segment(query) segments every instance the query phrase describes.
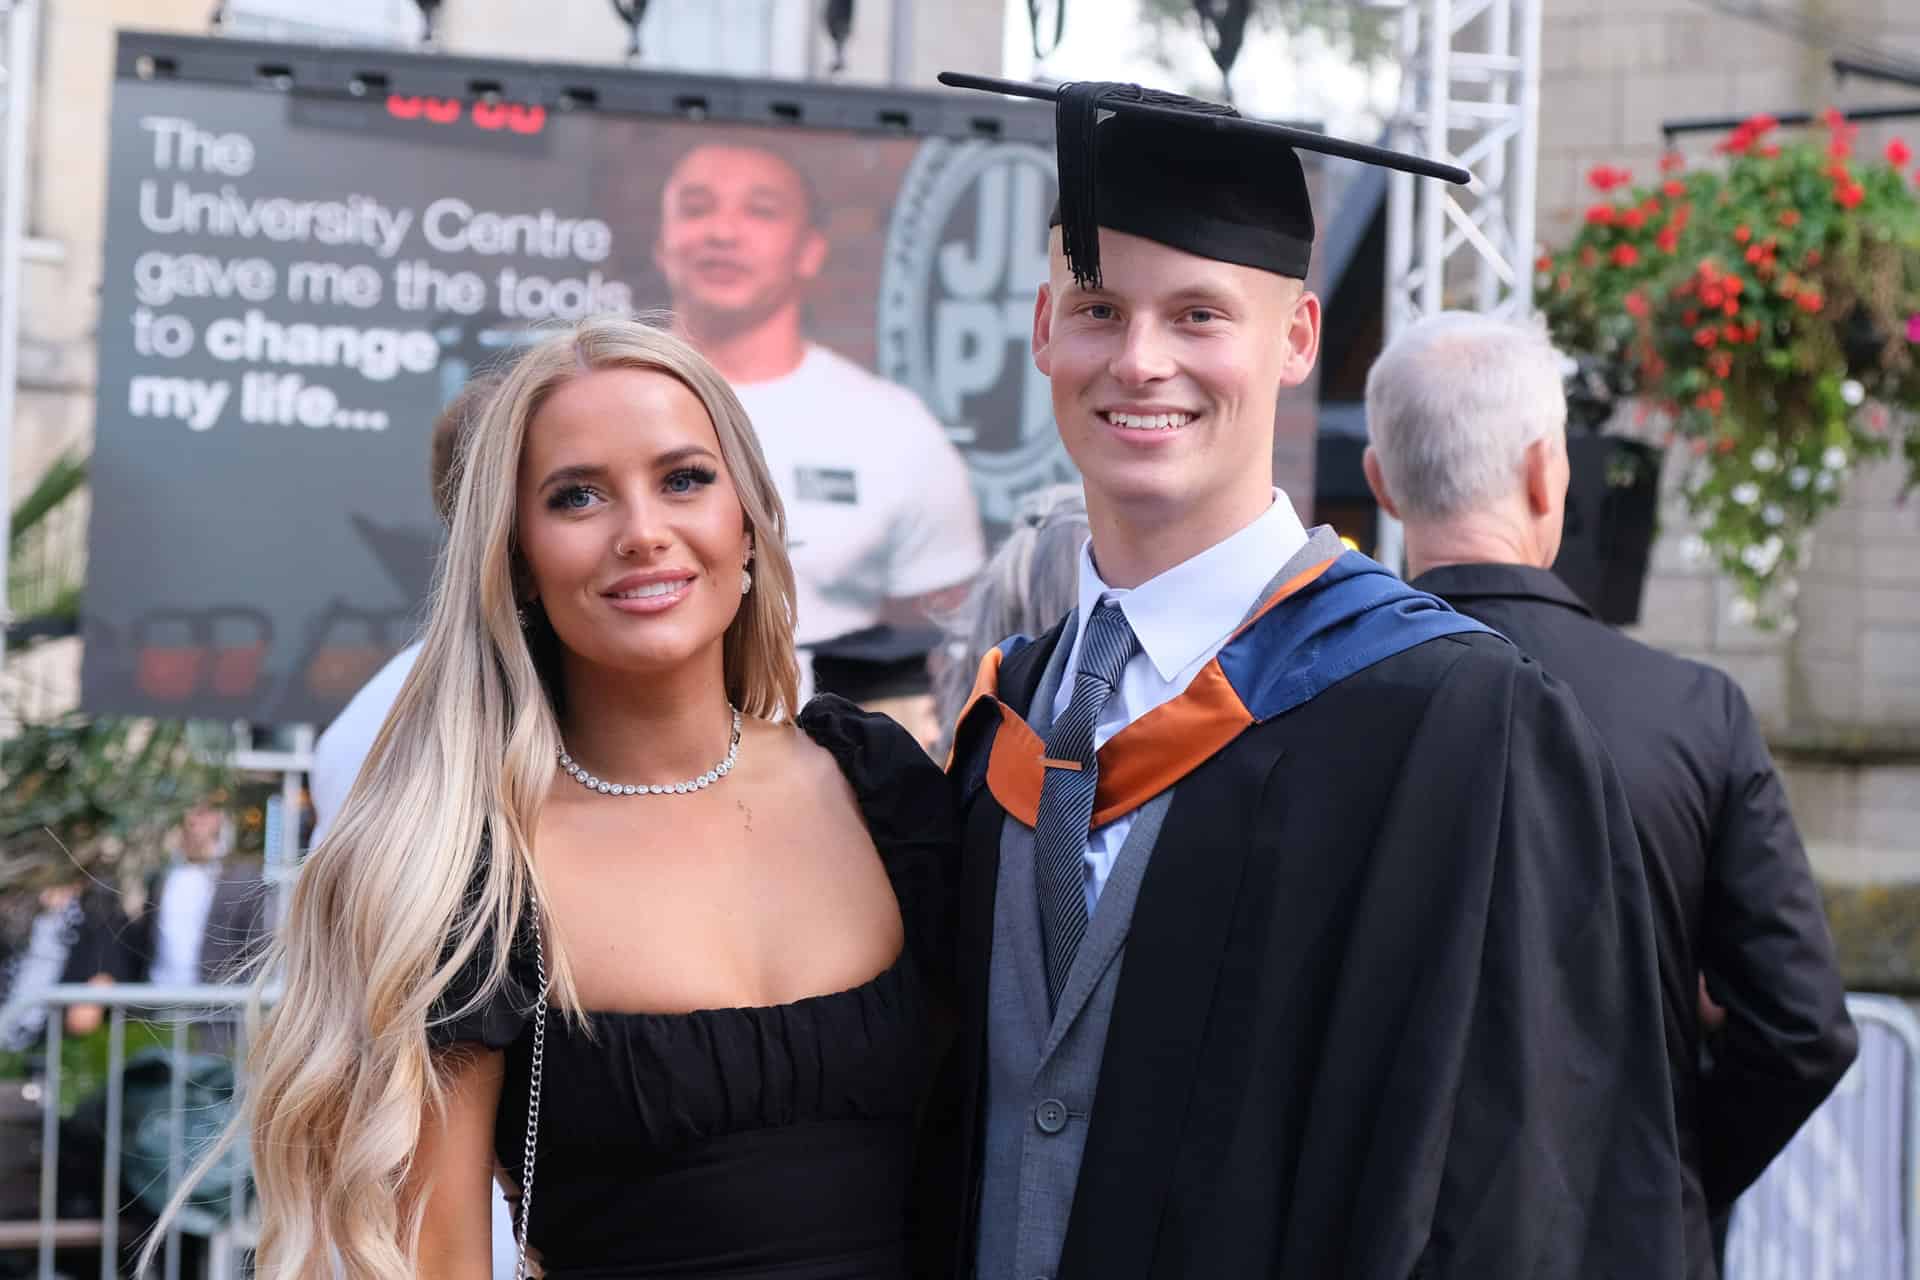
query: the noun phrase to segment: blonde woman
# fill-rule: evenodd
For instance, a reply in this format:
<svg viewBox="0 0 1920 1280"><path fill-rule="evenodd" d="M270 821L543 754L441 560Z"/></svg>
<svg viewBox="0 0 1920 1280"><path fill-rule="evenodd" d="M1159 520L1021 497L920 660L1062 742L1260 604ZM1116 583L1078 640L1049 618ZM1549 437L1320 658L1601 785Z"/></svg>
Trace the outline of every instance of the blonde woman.
<svg viewBox="0 0 1920 1280"><path fill-rule="evenodd" d="M487 1276L490 1177L520 1188L519 1239L550 1276L904 1277L912 1122L930 1070L927 979L953 836L944 780L899 726L823 697L793 718L792 586L781 504L741 406L714 370L678 338L632 320L598 319L532 347L508 374L476 423L459 468L454 515L421 654L335 826L301 873L283 940L286 987L256 1052L249 1118L263 1213L262 1275L374 1278Z"/></svg>

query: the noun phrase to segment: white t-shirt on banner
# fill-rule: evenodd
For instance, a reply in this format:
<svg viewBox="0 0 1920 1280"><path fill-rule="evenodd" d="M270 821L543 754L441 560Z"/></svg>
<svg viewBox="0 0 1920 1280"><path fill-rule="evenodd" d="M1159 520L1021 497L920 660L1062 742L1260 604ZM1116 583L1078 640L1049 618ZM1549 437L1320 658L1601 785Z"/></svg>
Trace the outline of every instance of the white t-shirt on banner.
<svg viewBox="0 0 1920 1280"><path fill-rule="evenodd" d="M796 575L797 641L802 647L877 624L886 599L918 596L966 581L985 561L983 536L965 462L936 419L912 392L817 344L810 344L799 366L783 377L733 386L748 412L788 512L790 552Z"/></svg>

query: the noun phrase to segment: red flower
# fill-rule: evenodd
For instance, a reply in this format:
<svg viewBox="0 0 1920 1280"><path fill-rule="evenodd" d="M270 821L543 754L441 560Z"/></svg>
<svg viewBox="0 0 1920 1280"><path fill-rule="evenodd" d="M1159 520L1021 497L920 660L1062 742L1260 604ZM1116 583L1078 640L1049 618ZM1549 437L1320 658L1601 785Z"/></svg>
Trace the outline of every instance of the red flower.
<svg viewBox="0 0 1920 1280"><path fill-rule="evenodd" d="M1782 211L1778 219L1781 226L1791 228L1798 225L1801 220L1801 214L1797 209L1789 208Z"/></svg>
<svg viewBox="0 0 1920 1280"><path fill-rule="evenodd" d="M1728 298L1723 305L1723 313L1729 317L1737 315L1741 306L1738 301L1732 298Z"/></svg>
<svg viewBox="0 0 1920 1280"><path fill-rule="evenodd" d="M1650 305L1646 297L1638 290L1628 292L1623 301L1624 307L1629 314L1638 318L1645 318L1651 311Z"/></svg>
<svg viewBox="0 0 1920 1280"><path fill-rule="evenodd" d="M1852 154L1852 144L1850 138L1842 134L1835 134L1830 140L1828 146L1828 156L1835 160L1844 160Z"/></svg>
<svg viewBox="0 0 1920 1280"><path fill-rule="evenodd" d="M1638 231L1644 227L1647 216L1641 208L1632 208L1623 212L1618 219L1618 225L1630 231Z"/></svg>
<svg viewBox="0 0 1920 1280"><path fill-rule="evenodd" d="M1615 266L1628 267L1635 265L1639 259L1638 250L1631 244L1616 245L1611 254L1611 261Z"/></svg>
<svg viewBox="0 0 1920 1280"><path fill-rule="evenodd" d="M1740 325L1728 324L1721 329L1721 339L1730 344L1738 344L1741 340L1745 331Z"/></svg>
<svg viewBox="0 0 1920 1280"><path fill-rule="evenodd" d="M1656 245L1663 252L1670 254L1675 252L1678 246L1679 230L1677 226L1670 225L1656 235Z"/></svg>
<svg viewBox="0 0 1920 1280"><path fill-rule="evenodd" d="M1659 163L1660 171L1664 173L1676 172L1684 168L1686 164L1685 156L1676 151L1669 151L1663 155Z"/></svg>
<svg viewBox="0 0 1920 1280"><path fill-rule="evenodd" d="M1828 165L1823 173L1836 183L1845 183L1850 182L1852 176L1850 170L1846 164L1836 161L1835 163Z"/></svg>
<svg viewBox="0 0 1920 1280"><path fill-rule="evenodd" d="M1599 165L1590 170L1587 176L1588 183L1597 190L1605 192L1630 183L1632 176L1630 171L1605 165Z"/></svg>
<svg viewBox="0 0 1920 1280"><path fill-rule="evenodd" d="M1736 296L1744 290L1744 279L1737 275L1730 275L1725 278L1724 287L1727 293Z"/></svg>
<svg viewBox="0 0 1920 1280"><path fill-rule="evenodd" d="M1686 186L1682 181L1675 179L1670 179L1663 184L1662 190L1668 197L1677 199L1686 193Z"/></svg>
<svg viewBox="0 0 1920 1280"><path fill-rule="evenodd" d="M1796 305L1802 310L1810 314L1818 313L1824 307L1824 299L1818 290L1810 289L1799 293L1795 300Z"/></svg>
<svg viewBox="0 0 1920 1280"><path fill-rule="evenodd" d="M1589 225L1610 226L1615 222L1615 211L1612 206L1604 204L1597 204L1590 207L1587 211L1585 220Z"/></svg>
<svg viewBox="0 0 1920 1280"><path fill-rule="evenodd" d="M1853 209L1861 203L1865 194L1863 186L1855 182L1849 182L1844 185L1837 186L1834 192L1834 198L1837 204L1846 209Z"/></svg>
<svg viewBox="0 0 1920 1280"><path fill-rule="evenodd" d="M1767 255L1763 245L1750 245L1746 251L1745 258L1749 264L1758 264L1764 260Z"/></svg>
<svg viewBox="0 0 1920 1280"><path fill-rule="evenodd" d="M1715 346L1719 339L1719 331L1712 326L1703 326L1695 331L1693 335L1694 343L1704 349L1709 349Z"/></svg>
<svg viewBox="0 0 1920 1280"><path fill-rule="evenodd" d="M1817 266L1821 263L1823 255L1818 249L1808 250L1805 260L1805 267L1810 268Z"/></svg>
<svg viewBox="0 0 1920 1280"><path fill-rule="evenodd" d="M1683 312L1682 317L1683 323L1689 326L1695 325L1699 319L1699 312L1694 309L1688 309Z"/></svg>
<svg viewBox="0 0 1920 1280"><path fill-rule="evenodd" d="M1751 229L1745 224L1739 224L1734 231L1734 237L1738 243L1744 244L1748 243L1752 235Z"/></svg>
<svg viewBox="0 0 1920 1280"><path fill-rule="evenodd" d="M1837 130L1846 126L1846 116L1836 107L1829 106L1821 113L1821 121L1829 130Z"/></svg>
<svg viewBox="0 0 1920 1280"><path fill-rule="evenodd" d="M1535 266L1537 272L1546 272L1551 270L1553 263L1553 257L1549 254L1543 254L1536 261Z"/></svg>
<svg viewBox="0 0 1920 1280"><path fill-rule="evenodd" d="M1896 168L1902 168L1912 157L1911 148L1901 138L1894 138L1887 144L1885 152L1886 158L1889 164Z"/></svg>
<svg viewBox="0 0 1920 1280"><path fill-rule="evenodd" d="M1729 377L1732 369L1732 354L1724 351L1719 351L1712 354L1709 359L1708 366L1713 375L1723 379Z"/></svg>
<svg viewBox="0 0 1920 1280"><path fill-rule="evenodd" d="M1781 149L1779 145L1771 143L1757 149L1755 153L1764 158L1776 158L1780 153Z"/></svg>

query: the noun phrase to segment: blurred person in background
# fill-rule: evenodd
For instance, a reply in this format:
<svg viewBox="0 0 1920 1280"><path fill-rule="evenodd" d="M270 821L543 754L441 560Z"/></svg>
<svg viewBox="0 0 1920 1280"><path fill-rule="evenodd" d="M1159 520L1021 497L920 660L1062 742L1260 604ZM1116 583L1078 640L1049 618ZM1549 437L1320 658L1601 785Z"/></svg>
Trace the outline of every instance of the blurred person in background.
<svg viewBox="0 0 1920 1280"><path fill-rule="evenodd" d="M235 982L265 942L268 929L268 896L259 861L229 861L235 842L235 823L222 794L190 809L167 838L168 868L149 878L123 906L124 914L92 911L69 956L64 981L106 985L129 982L174 987ZM70 1034L86 1035L99 1026L104 1013L99 1006L75 1005L69 1008L65 1026Z"/></svg>
<svg viewBox="0 0 1920 1280"><path fill-rule="evenodd" d="M676 162L663 185L655 261L664 274L679 330L725 376L751 417L789 515L796 586L796 640L802 648L886 622L925 625L928 608L950 607L984 560L983 536L965 462L919 397L806 336L805 301L827 261L829 245L810 183L789 159L766 147L720 143L694 146Z"/></svg>
<svg viewBox="0 0 1920 1280"><path fill-rule="evenodd" d="M1561 360L1542 331L1475 314L1444 313L1416 323L1386 347L1368 377L1366 475L1381 508L1403 521L1410 583L1499 630L1572 690L1621 774L1646 867L1661 966L1663 1019L1681 1154L1689 1276L1706 1280L1718 1273L1708 1220L1718 1222L1837 1084L1858 1050L1820 895L1761 732L1739 686L1722 671L1641 645L1598 619L1551 570L1561 539L1568 476Z"/></svg>
<svg viewBox="0 0 1920 1280"><path fill-rule="evenodd" d="M945 640L938 653L934 680L937 723L941 733L934 753L943 757L983 657L1010 636L1039 636L1076 607L1078 558L1090 535L1084 492L1076 485L1054 485L1027 495L1018 506L1008 535L974 583L962 605L941 619Z"/></svg>

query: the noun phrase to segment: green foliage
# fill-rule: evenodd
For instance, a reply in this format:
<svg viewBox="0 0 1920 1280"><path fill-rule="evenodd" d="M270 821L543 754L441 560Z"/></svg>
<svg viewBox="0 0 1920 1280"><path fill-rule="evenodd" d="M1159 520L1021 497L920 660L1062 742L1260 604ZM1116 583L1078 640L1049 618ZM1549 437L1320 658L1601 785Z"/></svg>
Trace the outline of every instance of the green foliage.
<svg viewBox="0 0 1920 1280"><path fill-rule="evenodd" d="M69 453L55 460L28 494L24 496L11 513L9 534L10 546L17 547L24 536L39 524L47 514L85 485L87 479L89 459Z"/></svg>
<svg viewBox="0 0 1920 1280"><path fill-rule="evenodd" d="M8 599L14 615L14 629L9 636L8 650L31 644L37 638L77 628L82 587L80 582L63 580L65 571L50 580L44 556L34 554L49 516L86 486L89 462L86 456L69 453L55 460L31 490L15 505L9 519Z"/></svg>
<svg viewBox="0 0 1920 1280"><path fill-rule="evenodd" d="M1814 522L1841 499L1845 479L1858 462L1902 450L1909 464L1909 485L1920 470L1920 431L1912 423L1920 404L1920 203L1904 168L1913 157L1903 142L1890 143L1884 158L1864 163L1853 156L1855 127L1829 111L1824 135L1780 143L1771 117L1753 117L1721 144L1725 168L1689 170L1677 156L1667 158L1658 184L1636 186L1626 172L1601 165L1588 178L1603 196L1570 246L1537 262L1536 299L1559 345L1599 359L1616 394L1641 396L1642 412L1659 411L1672 427L1669 443L1687 447L1695 458L1685 497L1719 566L1738 584L1749 612L1763 626L1781 622Z"/></svg>
<svg viewBox="0 0 1920 1280"><path fill-rule="evenodd" d="M0 743L0 897L27 899L44 889L94 882L131 886L165 863L165 835L190 808L219 794L229 783L228 744L218 728L181 722L86 716L76 712L45 722L23 724L15 735Z"/></svg>

